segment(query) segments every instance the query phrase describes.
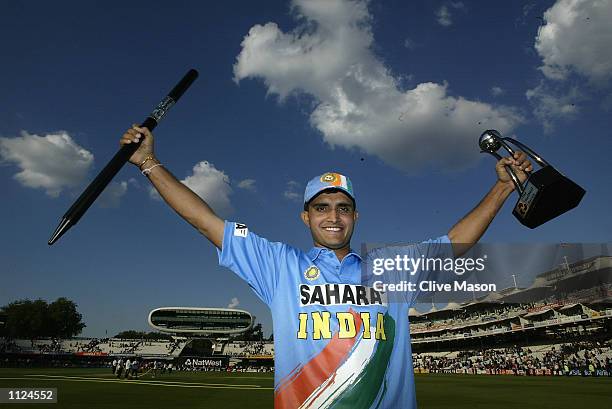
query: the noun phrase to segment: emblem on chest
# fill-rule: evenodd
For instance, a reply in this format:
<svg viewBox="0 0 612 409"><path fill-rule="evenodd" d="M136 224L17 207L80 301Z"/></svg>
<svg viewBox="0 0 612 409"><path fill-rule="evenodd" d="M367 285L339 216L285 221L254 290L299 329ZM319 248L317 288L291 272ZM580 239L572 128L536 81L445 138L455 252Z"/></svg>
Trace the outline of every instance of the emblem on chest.
<svg viewBox="0 0 612 409"><path fill-rule="evenodd" d="M304 276L307 280L312 281L313 281L319 278L320 274L320 272L319 268L313 265L307 268L304 272Z"/></svg>

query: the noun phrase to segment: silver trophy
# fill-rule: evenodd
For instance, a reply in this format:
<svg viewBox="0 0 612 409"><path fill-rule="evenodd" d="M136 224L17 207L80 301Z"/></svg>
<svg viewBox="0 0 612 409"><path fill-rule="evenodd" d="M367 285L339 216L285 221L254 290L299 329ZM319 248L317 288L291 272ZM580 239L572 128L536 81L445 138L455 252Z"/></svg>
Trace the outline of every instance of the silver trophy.
<svg viewBox="0 0 612 409"><path fill-rule="evenodd" d="M522 150L542 168L530 174L524 184L522 184L513 169L507 165L505 167L511 178L519 195L519 199L513 210L514 216L524 225L530 228L534 228L570 210L578 205L585 193L584 189L559 172L534 151L514 138L504 137L497 130L487 130L480 135L479 144L482 153L489 153L499 160L503 158L497 152L502 146L510 155L514 156L515 150L510 143Z"/></svg>

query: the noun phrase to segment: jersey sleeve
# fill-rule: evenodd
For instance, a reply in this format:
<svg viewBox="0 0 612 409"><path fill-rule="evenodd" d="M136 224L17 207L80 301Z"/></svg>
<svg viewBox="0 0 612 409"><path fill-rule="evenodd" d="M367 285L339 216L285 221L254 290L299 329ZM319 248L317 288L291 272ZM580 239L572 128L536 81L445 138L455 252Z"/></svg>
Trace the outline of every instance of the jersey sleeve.
<svg viewBox="0 0 612 409"><path fill-rule="evenodd" d="M435 239L431 239L423 242L415 246L417 250L416 256L426 259L442 259L440 260L455 259L451 242L448 236L444 235ZM438 269L428 269L420 268L410 281L416 282L417 290L418 291L408 294L408 302L411 306L418 302L424 302L421 298L421 292L419 283L432 280L441 283L452 281L454 277L453 273L442 271Z"/></svg>
<svg viewBox="0 0 612 409"><path fill-rule="evenodd" d="M230 269L241 278L246 281L262 301L269 305L273 300L279 277L279 263L286 251L286 244L272 242L249 231L246 225L239 223L226 221L221 250L218 250L219 264Z"/></svg>
<svg viewBox="0 0 612 409"><path fill-rule="evenodd" d="M422 257L426 259L455 259L451 242L448 236L444 235L435 239L431 239L418 244L415 246L417 250L416 257ZM445 277L441 277L439 270L433 269L420 269L416 275L418 281L435 279L444 281ZM450 274L448 277L453 278Z"/></svg>
<svg viewBox="0 0 612 409"><path fill-rule="evenodd" d="M448 236L444 235L435 239L432 239L418 243L407 245L387 246L374 249L369 252L366 257L366 267L368 271L364 272L365 276L371 282L378 280L383 283L392 284L396 284L404 282L410 282L416 285L416 291L398 291L387 294L389 302L396 302L407 303L412 305L420 294L418 283L427 280L445 281L453 277L447 273L447 277L441 277L441 271L419 268L415 271L410 269L411 263L404 264L403 260L406 258L417 261L431 259L454 259L454 255L451 242ZM400 269L395 268L381 272L379 270L380 276L373 273L376 259L382 266L381 260L394 260L399 257L402 261L400 264ZM403 269L408 265L408 269Z"/></svg>

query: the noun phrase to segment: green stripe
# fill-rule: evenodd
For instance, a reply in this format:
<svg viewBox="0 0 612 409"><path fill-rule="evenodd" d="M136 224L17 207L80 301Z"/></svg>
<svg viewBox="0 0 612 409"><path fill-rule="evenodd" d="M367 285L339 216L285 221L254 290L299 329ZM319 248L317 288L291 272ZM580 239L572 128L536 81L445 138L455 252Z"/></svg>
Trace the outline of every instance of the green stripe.
<svg viewBox="0 0 612 409"><path fill-rule="evenodd" d="M377 349L373 357L369 362L350 388L343 392L331 406L332 409L367 409L371 408L383 384L387 367L389 363L394 344L395 327L395 323L391 315L385 314L384 319L384 325L386 341L378 341ZM382 398L387 388L383 388Z"/></svg>
<svg viewBox="0 0 612 409"><path fill-rule="evenodd" d="M387 381L386 379L384 380L383 391L381 395L381 400L380 398L375 408L373 409L379 409L379 408L382 403L384 399L382 399L384 396L386 392L387 388Z"/></svg>

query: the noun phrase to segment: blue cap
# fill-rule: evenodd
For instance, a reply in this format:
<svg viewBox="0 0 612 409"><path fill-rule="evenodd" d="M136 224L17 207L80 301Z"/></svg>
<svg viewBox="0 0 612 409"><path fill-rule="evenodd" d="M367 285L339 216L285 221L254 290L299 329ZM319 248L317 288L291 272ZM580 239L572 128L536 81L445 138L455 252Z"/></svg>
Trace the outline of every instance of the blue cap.
<svg viewBox="0 0 612 409"><path fill-rule="evenodd" d="M306 187L304 195L304 204L308 203L312 198L321 192L327 190L338 190L345 193L355 201L355 196L353 190L352 184L349 178L338 173L332 172L328 172L326 173L315 177L309 181Z"/></svg>

